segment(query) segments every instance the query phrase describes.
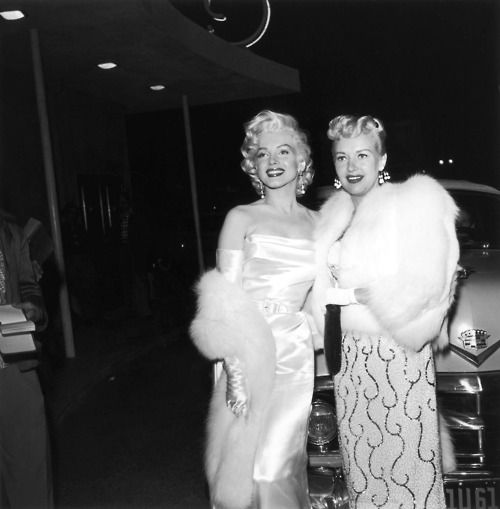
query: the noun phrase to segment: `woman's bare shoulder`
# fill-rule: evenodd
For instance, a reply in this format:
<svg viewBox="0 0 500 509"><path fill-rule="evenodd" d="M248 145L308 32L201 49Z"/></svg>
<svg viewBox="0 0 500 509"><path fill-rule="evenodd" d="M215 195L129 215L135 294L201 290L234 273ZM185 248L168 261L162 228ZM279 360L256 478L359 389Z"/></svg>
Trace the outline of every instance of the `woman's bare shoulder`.
<svg viewBox="0 0 500 509"><path fill-rule="evenodd" d="M258 214L262 204L258 201L253 203L238 205L231 209L229 211L226 216L225 221L234 222L240 222L251 221L254 216Z"/></svg>
<svg viewBox="0 0 500 509"><path fill-rule="evenodd" d="M226 215L219 237L218 247L221 249L242 249L244 239L254 219L255 214L253 204L249 204L247 205L239 205L231 209Z"/></svg>

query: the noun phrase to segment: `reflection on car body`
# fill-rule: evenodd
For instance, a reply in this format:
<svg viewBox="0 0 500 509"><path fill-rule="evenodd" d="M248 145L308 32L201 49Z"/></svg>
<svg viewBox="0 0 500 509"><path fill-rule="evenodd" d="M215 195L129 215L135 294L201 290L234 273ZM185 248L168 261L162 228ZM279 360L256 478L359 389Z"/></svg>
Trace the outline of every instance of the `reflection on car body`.
<svg viewBox="0 0 500 509"><path fill-rule="evenodd" d="M457 234L461 246L460 269L457 275L458 282L456 299L449 317L450 348L436 354L437 389L439 403L447 419L454 439L457 462L457 470L445 476L445 490L448 509L500 509L500 406L498 402L498 390L500 386L500 191L488 186L455 180L442 180L442 184L447 188L457 202L460 212L457 222ZM309 428L309 458L311 499L316 509L348 508L346 489L341 474L341 465L336 432L333 384L325 366L324 358L320 355L317 359L316 385Z"/></svg>

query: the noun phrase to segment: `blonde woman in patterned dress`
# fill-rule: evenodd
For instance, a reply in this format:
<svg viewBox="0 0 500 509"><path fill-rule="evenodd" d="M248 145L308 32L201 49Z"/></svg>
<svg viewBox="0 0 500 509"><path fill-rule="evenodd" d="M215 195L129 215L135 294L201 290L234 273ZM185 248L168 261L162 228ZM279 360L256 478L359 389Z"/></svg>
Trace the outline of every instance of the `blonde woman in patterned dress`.
<svg viewBox="0 0 500 509"><path fill-rule="evenodd" d="M341 305L342 342L340 371L334 376L340 446L351 509L445 509L442 472L454 467L451 442L446 432L439 433L439 418L436 406L435 376L432 343L444 345L447 341L447 313L452 300L459 250L455 232L456 204L441 185L429 176L417 175L398 185L386 182L385 130L381 121L369 116L344 116L335 117L329 124L328 136L331 140L338 189L322 208L316 235L318 274L313 291L317 324L322 327L325 304Z"/></svg>

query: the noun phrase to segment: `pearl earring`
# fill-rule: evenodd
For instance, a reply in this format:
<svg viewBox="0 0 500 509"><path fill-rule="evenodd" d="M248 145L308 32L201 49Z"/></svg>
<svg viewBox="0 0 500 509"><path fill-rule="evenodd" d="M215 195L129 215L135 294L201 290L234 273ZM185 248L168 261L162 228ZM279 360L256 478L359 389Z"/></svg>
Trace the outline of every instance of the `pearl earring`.
<svg viewBox="0 0 500 509"><path fill-rule="evenodd" d="M342 188L342 185L339 179L337 178L335 178L333 184L335 188L336 189L338 190Z"/></svg>
<svg viewBox="0 0 500 509"><path fill-rule="evenodd" d="M378 181L379 185L383 185L386 181L389 181L391 177L390 176L389 172L385 170L381 171L380 171L378 175Z"/></svg>

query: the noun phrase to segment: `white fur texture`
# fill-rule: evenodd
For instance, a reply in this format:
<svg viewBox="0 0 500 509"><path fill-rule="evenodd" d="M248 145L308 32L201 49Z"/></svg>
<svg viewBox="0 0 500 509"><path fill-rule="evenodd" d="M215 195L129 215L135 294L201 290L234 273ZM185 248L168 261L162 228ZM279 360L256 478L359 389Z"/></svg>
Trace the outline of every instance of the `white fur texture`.
<svg viewBox="0 0 500 509"><path fill-rule="evenodd" d="M349 195L344 191L338 191L323 205L315 234L316 246L317 277L312 292L313 313L319 329L323 327L326 290L332 282L328 266L328 252L333 243L341 238L340 286L344 288L369 288L369 301L367 306L358 305L346 306L342 311L342 328L375 334L389 334L400 344L411 351L417 351L432 340L440 349L448 344L447 314L454 295L459 249L455 231L455 221L458 210L453 200L443 187L430 177L418 175L401 184L386 184L378 188L364 199L354 215L354 207ZM455 470L454 447L444 419L440 417L440 432L443 472Z"/></svg>
<svg viewBox="0 0 500 509"><path fill-rule="evenodd" d="M315 245L316 277L312 291L309 299L311 312L322 337L324 333L324 318L326 289L332 285L332 279L330 275L327 258L329 249L335 241L339 239L349 225L354 211L354 207L350 197L345 191L341 190L335 192L325 203L321 208L318 221L315 230Z"/></svg>
<svg viewBox="0 0 500 509"><path fill-rule="evenodd" d="M386 184L372 191L362 202L353 217L354 208L347 192L338 192L323 206L316 236L318 275L313 290L318 327L322 327L321 303L325 296L325 290L330 284L327 265L328 249L343 233L340 265L340 287L368 288L369 292L368 306L347 306L343 312L343 326L362 331L367 327L370 333L388 333L400 344L410 350L418 351L427 343L438 338L442 345L447 341L443 325L452 301L459 250L455 232L456 205L444 188L429 176L418 175L401 184Z"/></svg>
<svg viewBox="0 0 500 509"><path fill-rule="evenodd" d="M206 469L212 503L219 509L246 509L252 502L254 458L260 429L274 381L275 363L275 347L273 335L267 323L255 304L241 288L227 281L215 269L203 275L197 286L198 300L198 310L190 328L192 339L202 354L213 360L235 355L241 360L246 378L249 401L247 417L236 417L225 405L226 380L224 373L215 386L211 401L207 426Z"/></svg>

